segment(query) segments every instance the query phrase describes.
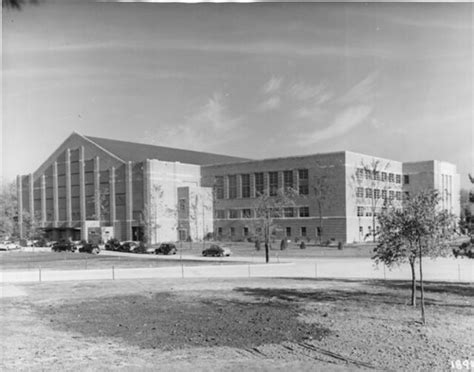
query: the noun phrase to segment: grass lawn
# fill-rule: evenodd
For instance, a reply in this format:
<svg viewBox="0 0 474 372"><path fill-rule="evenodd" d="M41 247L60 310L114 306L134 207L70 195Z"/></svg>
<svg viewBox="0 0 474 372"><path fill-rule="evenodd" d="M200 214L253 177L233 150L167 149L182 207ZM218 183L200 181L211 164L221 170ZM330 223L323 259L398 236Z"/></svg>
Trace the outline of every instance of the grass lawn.
<svg viewBox="0 0 474 372"><path fill-rule="evenodd" d="M466 284L444 283L426 283L427 326L420 324L419 308L413 309L409 304L409 282L250 278L238 279L123 280L112 282L50 283L22 285L8 288L17 297L6 297L1 300L3 315L0 319L2 334L0 341L3 352L0 369L93 370L229 370L233 371L250 370L302 370L450 370L452 361L473 359L474 341L473 305L474 289Z"/></svg>
<svg viewBox="0 0 474 372"><path fill-rule="evenodd" d="M147 268L176 266L181 265L181 261L173 261L162 259L156 255L139 255L135 254L119 256L101 255L95 255L84 253L58 252L26 252L16 251L14 252L4 252L0 253L0 270L31 270L39 268L46 269L71 270L94 269L109 269L113 266L116 268ZM201 261L183 260L183 265L187 266L232 264L232 262L226 258L225 260L213 261Z"/></svg>

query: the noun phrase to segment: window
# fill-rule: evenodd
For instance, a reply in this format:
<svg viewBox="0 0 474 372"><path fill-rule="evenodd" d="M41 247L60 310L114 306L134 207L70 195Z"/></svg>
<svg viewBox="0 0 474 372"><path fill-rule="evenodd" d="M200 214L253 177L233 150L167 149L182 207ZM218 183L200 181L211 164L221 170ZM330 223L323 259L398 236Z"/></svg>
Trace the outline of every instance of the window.
<svg viewBox="0 0 474 372"><path fill-rule="evenodd" d="M243 209L242 212L242 217L245 218L250 218L252 217L252 213L251 209Z"/></svg>
<svg viewBox="0 0 474 372"><path fill-rule="evenodd" d="M291 237L291 227L286 227L286 237Z"/></svg>
<svg viewBox="0 0 474 372"><path fill-rule="evenodd" d="M223 235L223 231L222 227L218 227L218 236L222 236Z"/></svg>
<svg viewBox="0 0 474 372"><path fill-rule="evenodd" d="M357 187L356 192L356 197L362 198L363 196L364 198L364 189L361 187Z"/></svg>
<svg viewBox="0 0 474 372"><path fill-rule="evenodd" d="M241 177L242 183L242 187L241 192L242 198L249 198L250 196L250 175L248 174L242 174Z"/></svg>
<svg viewBox="0 0 474 372"><path fill-rule="evenodd" d="M264 194L264 174L262 173L256 173L255 176L255 190L256 196L258 196Z"/></svg>
<svg viewBox="0 0 474 372"><path fill-rule="evenodd" d="M299 217L309 217L309 207L305 206L304 207L300 207L299 210Z"/></svg>
<svg viewBox="0 0 474 372"><path fill-rule="evenodd" d="M301 235L302 237L306 237L307 235L307 231L306 227L302 226L304 227L301 227Z"/></svg>
<svg viewBox="0 0 474 372"><path fill-rule="evenodd" d="M376 181L380 181L380 171L376 171L375 170L374 175Z"/></svg>
<svg viewBox="0 0 474 372"><path fill-rule="evenodd" d="M215 179L215 186L216 198L219 199L223 199L224 197L224 180L223 176L217 176Z"/></svg>
<svg viewBox="0 0 474 372"><path fill-rule="evenodd" d="M233 175L228 177L229 187L229 199L235 199L237 196L237 180L235 175Z"/></svg>
<svg viewBox="0 0 474 372"><path fill-rule="evenodd" d="M401 191L396 191L396 200L401 200Z"/></svg>
<svg viewBox="0 0 474 372"><path fill-rule="evenodd" d="M380 189L375 189L373 190L374 192L374 197L375 199L379 199L380 197Z"/></svg>
<svg viewBox="0 0 474 372"><path fill-rule="evenodd" d="M294 208L290 207L285 207L283 211L284 213L284 217L294 217Z"/></svg>
<svg viewBox="0 0 474 372"><path fill-rule="evenodd" d="M363 233L363 226L359 226L359 231L362 235Z"/></svg>
<svg viewBox="0 0 474 372"><path fill-rule="evenodd" d="M218 219L224 219L225 217L225 211L223 210L215 210L215 218Z"/></svg>
<svg viewBox="0 0 474 372"><path fill-rule="evenodd" d="M293 188L293 171L289 170L291 171L284 171L283 174L284 188L287 189Z"/></svg>
<svg viewBox="0 0 474 372"><path fill-rule="evenodd" d="M382 192L382 199L387 199L387 190L382 190L381 194Z"/></svg>
<svg viewBox="0 0 474 372"><path fill-rule="evenodd" d="M299 190L298 190L300 195L308 195L309 193L309 180L308 169L299 169L298 171L299 185Z"/></svg>
<svg viewBox="0 0 474 372"><path fill-rule="evenodd" d="M391 201L393 200L395 196L395 192L393 190L389 190L389 200Z"/></svg>
<svg viewBox="0 0 474 372"><path fill-rule="evenodd" d="M400 174L396 174L395 179L396 179L396 183L399 184L401 183L401 176Z"/></svg>
<svg viewBox="0 0 474 372"><path fill-rule="evenodd" d="M236 228L232 227L230 229L230 234L232 237L235 236L235 229Z"/></svg>
<svg viewBox="0 0 474 372"><path fill-rule="evenodd" d="M370 180L372 179L372 171L369 169L364 169L365 177L365 179Z"/></svg>
<svg viewBox="0 0 474 372"><path fill-rule="evenodd" d="M364 207L357 207L357 216L360 217L364 216Z"/></svg>
<svg viewBox="0 0 474 372"><path fill-rule="evenodd" d="M364 169L360 168L357 168L356 171L356 175L357 179L362 180L363 178L364 173Z"/></svg>
<svg viewBox="0 0 474 372"><path fill-rule="evenodd" d="M394 181L394 174L393 173L389 173L388 177L389 175L389 182L393 183Z"/></svg>
<svg viewBox="0 0 474 372"><path fill-rule="evenodd" d="M238 210L234 209L230 209L229 212L229 219L237 219L238 217Z"/></svg>
<svg viewBox="0 0 474 372"><path fill-rule="evenodd" d="M366 188L365 190L365 194L366 198L372 198L372 189L370 188Z"/></svg>
<svg viewBox="0 0 474 372"><path fill-rule="evenodd" d="M181 198L179 201L179 209L181 212L185 212L186 210L186 200L185 198Z"/></svg>
<svg viewBox="0 0 474 372"><path fill-rule="evenodd" d="M387 180L387 174L386 172L382 172L381 175L381 181L382 181L386 182Z"/></svg>
<svg viewBox="0 0 474 372"><path fill-rule="evenodd" d="M277 195L278 187L278 172L269 172L269 192L270 196L275 196Z"/></svg>
<svg viewBox="0 0 474 372"><path fill-rule="evenodd" d="M243 235L247 237L249 236L249 231L248 227L244 227L243 230Z"/></svg>
<svg viewBox="0 0 474 372"><path fill-rule="evenodd" d="M409 175L404 175L404 184L409 184Z"/></svg>
<svg viewBox="0 0 474 372"><path fill-rule="evenodd" d="M365 216L367 217L371 217L372 215L372 214L371 210L367 209L366 213L365 211Z"/></svg>

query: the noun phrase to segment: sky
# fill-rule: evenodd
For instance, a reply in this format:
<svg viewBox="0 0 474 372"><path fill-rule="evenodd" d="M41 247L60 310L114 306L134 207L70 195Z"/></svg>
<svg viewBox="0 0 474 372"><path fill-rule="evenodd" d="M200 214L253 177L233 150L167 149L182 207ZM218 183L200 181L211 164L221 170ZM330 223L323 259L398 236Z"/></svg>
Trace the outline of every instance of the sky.
<svg viewBox="0 0 474 372"><path fill-rule="evenodd" d="M259 159L348 150L400 161L445 160L457 165L462 187L470 187L468 173L474 173L473 28L474 5L467 3L262 3L240 4L151 4L76 1L56 2L45 0L38 5L28 5L19 10L2 11L2 172L4 180L13 180L16 175L34 172L73 131L87 135Z"/></svg>

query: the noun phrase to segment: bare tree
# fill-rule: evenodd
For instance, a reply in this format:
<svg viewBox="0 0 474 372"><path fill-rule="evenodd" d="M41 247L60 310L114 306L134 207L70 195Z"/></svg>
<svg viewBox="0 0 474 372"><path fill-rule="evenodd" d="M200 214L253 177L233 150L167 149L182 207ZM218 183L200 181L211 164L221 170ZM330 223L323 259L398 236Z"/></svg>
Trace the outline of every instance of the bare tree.
<svg viewBox="0 0 474 372"><path fill-rule="evenodd" d="M295 204L294 199L297 194L294 189L290 188L285 189L281 188L277 192L275 196L270 196L268 191L265 192L257 197L254 205L255 217L260 223L260 227L263 237L265 248L265 253L266 263L269 263L269 255L270 241L272 234L278 225L275 221L275 219L284 217L284 208L293 207Z"/></svg>
<svg viewBox="0 0 474 372"><path fill-rule="evenodd" d="M372 220L372 238L374 243L376 240L376 230L377 214L379 214L382 206L390 203L393 201L386 195L389 185L386 181L382 179L382 173L386 171L389 166L389 162L384 164L379 160L373 159L368 163L362 161L360 165L356 170L356 174L351 177L356 187L355 193L357 201L365 206L368 200L369 204L370 216Z"/></svg>

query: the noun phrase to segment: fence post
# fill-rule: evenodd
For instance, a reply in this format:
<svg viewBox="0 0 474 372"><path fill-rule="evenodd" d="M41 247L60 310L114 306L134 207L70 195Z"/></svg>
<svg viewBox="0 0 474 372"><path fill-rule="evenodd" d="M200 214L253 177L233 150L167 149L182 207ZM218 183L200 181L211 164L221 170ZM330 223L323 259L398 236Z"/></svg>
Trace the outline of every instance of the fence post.
<svg viewBox="0 0 474 372"><path fill-rule="evenodd" d="M112 280L115 280L115 273L114 266L112 266Z"/></svg>

